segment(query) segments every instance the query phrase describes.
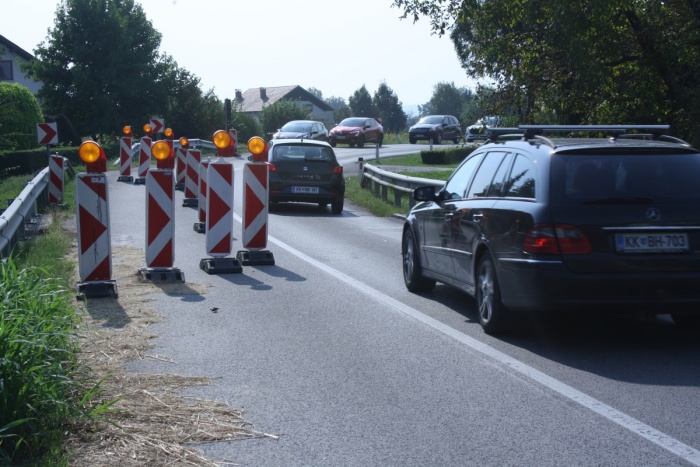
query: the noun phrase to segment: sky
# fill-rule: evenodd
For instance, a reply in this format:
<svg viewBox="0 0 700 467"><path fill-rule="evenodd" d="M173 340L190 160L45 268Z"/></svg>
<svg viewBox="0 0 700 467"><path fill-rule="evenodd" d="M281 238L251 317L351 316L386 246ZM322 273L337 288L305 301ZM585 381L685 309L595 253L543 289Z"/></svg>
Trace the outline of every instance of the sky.
<svg viewBox="0 0 700 467"><path fill-rule="evenodd" d="M162 36L160 52L172 56L178 65L198 77L203 92L212 89L221 100L234 97L236 88L244 91L251 88L295 85L321 90L323 98L334 97L348 98L364 85L372 96L383 81L393 91L409 115L417 115L416 106L429 102L435 85L442 82L475 90L476 84L462 69L449 37L431 34L429 18L425 17L414 23L412 18L400 19L402 12L388 0L136 0L143 8L147 17ZM61 0L0 0L0 34L30 53L47 38L49 29L53 29L56 8Z"/></svg>

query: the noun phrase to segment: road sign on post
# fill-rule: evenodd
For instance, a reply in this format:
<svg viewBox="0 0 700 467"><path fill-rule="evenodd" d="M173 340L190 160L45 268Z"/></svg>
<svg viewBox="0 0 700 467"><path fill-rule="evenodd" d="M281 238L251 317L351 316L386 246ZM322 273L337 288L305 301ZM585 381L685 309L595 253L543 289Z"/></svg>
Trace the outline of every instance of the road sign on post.
<svg viewBox="0 0 700 467"><path fill-rule="evenodd" d="M54 145L58 143L57 123L42 123L37 125L38 144L43 145Z"/></svg>

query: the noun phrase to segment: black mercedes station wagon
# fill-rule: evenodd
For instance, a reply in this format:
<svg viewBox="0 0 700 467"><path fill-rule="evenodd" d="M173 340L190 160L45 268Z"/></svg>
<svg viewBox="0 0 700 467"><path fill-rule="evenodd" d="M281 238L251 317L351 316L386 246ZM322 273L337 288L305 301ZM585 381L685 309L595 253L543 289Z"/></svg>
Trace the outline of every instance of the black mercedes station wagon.
<svg viewBox="0 0 700 467"><path fill-rule="evenodd" d="M406 218L402 240L403 271L406 287L412 292L430 291L438 281L461 289L475 298L480 323L486 333L496 334L508 330L517 311L602 310L670 314L677 325L700 330L700 152L683 141L667 135L668 126L538 126L527 126L492 129L490 140L470 154L454 172L443 188L421 187L413 192L417 203ZM571 137L588 134L596 137Z"/></svg>

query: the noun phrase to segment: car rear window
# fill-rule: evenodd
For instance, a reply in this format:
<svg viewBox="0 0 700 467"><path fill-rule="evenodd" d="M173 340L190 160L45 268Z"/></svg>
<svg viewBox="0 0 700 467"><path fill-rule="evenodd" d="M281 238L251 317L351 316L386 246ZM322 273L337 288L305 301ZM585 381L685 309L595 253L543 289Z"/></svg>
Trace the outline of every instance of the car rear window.
<svg viewBox="0 0 700 467"><path fill-rule="evenodd" d="M277 145L273 147L271 161L299 161L303 160L308 161L330 161L335 162L335 157L332 148L326 146L312 145Z"/></svg>
<svg viewBox="0 0 700 467"><path fill-rule="evenodd" d="M700 202L700 154L631 154L609 155L598 154L594 155L557 155L552 158L551 193L552 201L572 204L583 203L608 202L612 203L647 202L661 203Z"/></svg>

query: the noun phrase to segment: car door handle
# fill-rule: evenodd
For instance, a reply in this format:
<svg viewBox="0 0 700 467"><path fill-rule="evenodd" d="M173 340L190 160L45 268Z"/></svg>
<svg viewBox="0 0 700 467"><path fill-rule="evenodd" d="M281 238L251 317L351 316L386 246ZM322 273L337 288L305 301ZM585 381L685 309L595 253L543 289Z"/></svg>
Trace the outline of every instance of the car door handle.
<svg viewBox="0 0 700 467"><path fill-rule="evenodd" d="M484 217L483 213L477 212L472 214L472 219L475 220L479 220L483 218Z"/></svg>

